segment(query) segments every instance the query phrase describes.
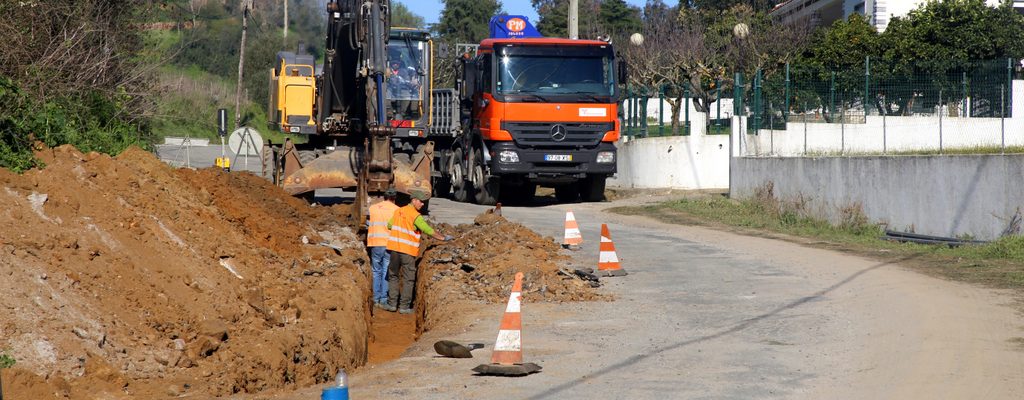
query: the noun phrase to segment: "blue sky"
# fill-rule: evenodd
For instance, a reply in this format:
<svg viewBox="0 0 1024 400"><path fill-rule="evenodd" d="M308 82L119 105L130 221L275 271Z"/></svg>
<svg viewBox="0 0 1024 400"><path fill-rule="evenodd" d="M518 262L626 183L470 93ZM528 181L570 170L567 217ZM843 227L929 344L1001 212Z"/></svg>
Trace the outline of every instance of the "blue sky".
<svg viewBox="0 0 1024 400"><path fill-rule="evenodd" d="M436 23L438 19L443 6L442 0L397 0L397 2L406 5L410 10L419 15L424 17L427 23ZM529 0L501 0L504 10L510 14L526 15L534 23L538 22L538 17ZM647 0L626 0L627 3L638 6L643 6ZM679 0L664 0L666 4L673 6L677 4Z"/></svg>

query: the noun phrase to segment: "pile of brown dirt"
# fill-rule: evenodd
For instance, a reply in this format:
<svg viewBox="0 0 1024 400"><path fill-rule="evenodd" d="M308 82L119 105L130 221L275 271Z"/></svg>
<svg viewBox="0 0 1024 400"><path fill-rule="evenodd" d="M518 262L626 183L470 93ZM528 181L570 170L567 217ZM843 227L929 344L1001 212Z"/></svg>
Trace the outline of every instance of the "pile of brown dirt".
<svg viewBox="0 0 1024 400"><path fill-rule="evenodd" d="M352 214L346 206L312 207L248 173L227 173L213 169L197 171L172 169L148 153L134 148L115 158L61 147L40 152L48 167L18 175L0 170L0 342L0 349L18 360L14 370L4 370L4 393L12 398L48 399L207 397L275 388L306 386L331 380L338 369L365 364L369 318L369 264L361 242L352 231ZM343 250L313 245L323 240Z"/></svg>
<svg viewBox="0 0 1024 400"><path fill-rule="evenodd" d="M463 302L506 303L516 272L523 272L523 302L552 302L608 300L608 296L599 293L585 281L559 274L559 268L567 266L569 258L553 238L540 236L536 232L491 213L485 213L478 216L472 225L440 226L440 231L453 236L452 242L429 243L420 262L417 286L417 332L438 328L446 322L459 320L453 315Z"/></svg>

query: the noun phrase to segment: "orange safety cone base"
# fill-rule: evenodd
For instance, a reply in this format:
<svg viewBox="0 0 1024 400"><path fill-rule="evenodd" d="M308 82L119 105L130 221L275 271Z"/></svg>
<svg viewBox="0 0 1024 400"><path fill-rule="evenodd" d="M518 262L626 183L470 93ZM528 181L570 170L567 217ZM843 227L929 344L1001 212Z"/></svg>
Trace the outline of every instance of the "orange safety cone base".
<svg viewBox="0 0 1024 400"><path fill-rule="evenodd" d="M482 376L506 376L515 377L524 376L538 372L543 368L535 363L524 363L522 364L507 365L497 364L482 364L474 368L473 371Z"/></svg>
<svg viewBox="0 0 1024 400"><path fill-rule="evenodd" d="M564 229L564 233L562 246L566 248L572 248L572 246L577 246L582 243L583 239L573 212L568 210L566 213Z"/></svg>
<svg viewBox="0 0 1024 400"><path fill-rule="evenodd" d="M627 273L621 266L610 233L606 224L602 224L601 235L601 241L599 247L599 254L598 271L599 275L607 277L625 276Z"/></svg>

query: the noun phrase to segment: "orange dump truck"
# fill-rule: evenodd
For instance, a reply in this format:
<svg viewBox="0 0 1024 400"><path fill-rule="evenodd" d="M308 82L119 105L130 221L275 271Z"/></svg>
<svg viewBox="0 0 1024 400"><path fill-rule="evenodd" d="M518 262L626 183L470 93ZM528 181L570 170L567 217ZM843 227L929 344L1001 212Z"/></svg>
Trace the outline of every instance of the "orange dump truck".
<svg viewBox="0 0 1024 400"><path fill-rule="evenodd" d="M625 73L623 64L617 63L612 44L597 40L577 40L541 37L524 16L497 16L491 20L491 37L481 42L474 56L465 55L461 60L461 73L457 90L434 90L435 117L430 138L435 141L435 195L449 194L457 200L493 204L503 198L507 201L523 200L533 196L537 186L553 187L560 201L598 201L603 199L606 178L616 172L616 142L619 138L618 105L618 83Z"/></svg>

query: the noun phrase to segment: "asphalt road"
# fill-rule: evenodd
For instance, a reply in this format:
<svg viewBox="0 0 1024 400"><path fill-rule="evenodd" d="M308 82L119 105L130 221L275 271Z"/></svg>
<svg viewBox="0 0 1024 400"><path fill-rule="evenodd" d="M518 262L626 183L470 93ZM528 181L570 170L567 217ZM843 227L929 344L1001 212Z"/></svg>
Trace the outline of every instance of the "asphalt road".
<svg viewBox="0 0 1024 400"><path fill-rule="evenodd" d="M504 207L504 215L545 235L561 238L564 210L573 209L583 231L585 245L571 255L576 266L596 266L600 223L607 223L628 276L602 279L604 292L615 296L616 301L522 305L524 360L544 366L540 373L520 378L475 377L470 369L488 360L504 305L481 305L465 313L458 328L429 332L399 359L351 374L352 398L483 399L926 399L1024 399L1024 353L1020 344L1022 317L1009 305L1013 299L1006 293L926 277L889 262L880 262L778 240L748 237L703 228L668 225L642 217L617 216L600 210L617 204L635 204L645 199L629 199L613 203ZM440 222L469 223L484 207L432 199L432 218ZM441 338L488 344L471 359L436 358L430 344ZM308 388L297 392L254 396L250 398L309 399L318 397L320 388Z"/></svg>

